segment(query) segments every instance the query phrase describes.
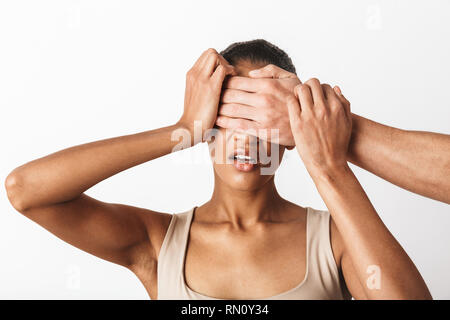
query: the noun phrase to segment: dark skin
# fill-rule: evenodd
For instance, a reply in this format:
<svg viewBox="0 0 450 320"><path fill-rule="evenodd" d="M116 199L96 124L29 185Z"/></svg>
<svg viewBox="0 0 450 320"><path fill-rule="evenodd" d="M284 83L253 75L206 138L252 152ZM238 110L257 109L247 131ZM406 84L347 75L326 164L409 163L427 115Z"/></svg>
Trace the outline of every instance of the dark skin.
<svg viewBox="0 0 450 320"><path fill-rule="evenodd" d="M262 66L241 64L230 66L213 48L204 52L187 75L184 113L176 125L131 135L104 140L73 147L30 162L14 170L7 178L6 185L9 199L17 210L63 240L98 257L126 267L136 274L153 300L157 298L157 265L159 252L171 218L170 214L125 205L102 202L83 194L90 187L121 171L170 153L179 142L170 139L174 130L181 130L193 135L194 121L200 121L204 130L212 128L216 121L224 78L229 75L247 76L248 71ZM232 164L214 164L215 188L211 200L196 209L190 233L185 269L186 284L193 290L208 296L234 299L265 298L287 291L302 281L305 275L306 214L305 209L282 198L276 191L273 175L264 176L257 170L245 173L235 170ZM356 180L345 168L342 158L350 135L347 128L348 138L336 137L329 131L321 132L333 141L333 157L321 148L316 136L307 137L312 148L298 150L332 214L331 235L333 251L337 265L350 292L356 299L401 298L430 298L429 293L417 270L405 253L379 219ZM374 292L365 287L365 266L371 263L381 264L384 274L383 290ZM248 135L235 133L231 139L247 147L252 139ZM302 123L295 111L299 106L290 100L290 118L293 124ZM357 206L361 215L357 216L339 202L351 203ZM317 154L328 158L324 163L335 163L332 167L317 165ZM296 126L293 135L296 141L307 138ZM354 189L352 199L338 192L348 187ZM327 127L317 119L309 123L318 129ZM329 178L339 176L344 185L335 184L336 179L323 179L325 172ZM367 231L361 221L372 220L372 227ZM385 263L392 255L396 256L396 266ZM258 140L258 147L264 147L266 142ZM343 121L342 112L335 122ZM312 82L309 90L318 90ZM280 145L280 157L285 148Z"/></svg>

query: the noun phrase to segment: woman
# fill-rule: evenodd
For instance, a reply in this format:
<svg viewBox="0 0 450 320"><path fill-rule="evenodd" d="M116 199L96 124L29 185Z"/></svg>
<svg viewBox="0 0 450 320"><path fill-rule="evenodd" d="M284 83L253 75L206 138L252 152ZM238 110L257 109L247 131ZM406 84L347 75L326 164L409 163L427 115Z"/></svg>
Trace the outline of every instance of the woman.
<svg viewBox="0 0 450 320"><path fill-rule="evenodd" d="M350 106L337 87L333 88L314 79L303 84L294 76L295 70L288 56L278 48L262 40L233 44L220 55L213 49L206 50L187 74L184 113L177 123L168 127L76 146L33 161L15 169L7 178L6 185L10 201L17 210L68 243L106 260L125 266L136 274L152 299L344 299L352 296L357 299L429 299L430 294L416 267L382 222L347 164L346 156L351 130ZM214 167L215 187L210 201L186 212L174 215L129 206L101 202L84 194L87 189L101 181L126 169L170 153L179 148L179 140L174 138L181 132L183 137L190 137L189 145L210 139ZM241 120L227 118L227 111L239 103L233 84L252 70L271 64L292 72L292 77L268 81L264 91L252 96L270 108L271 99L284 99L288 108L292 134L297 150L330 212L301 207L282 198L277 192L274 182L274 172L288 143L273 144L249 134L250 126L243 126L240 131L227 132L222 128L211 132L214 127L226 127L226 122ZM270 163L262 160L265 153L270 157Z"/></svg>

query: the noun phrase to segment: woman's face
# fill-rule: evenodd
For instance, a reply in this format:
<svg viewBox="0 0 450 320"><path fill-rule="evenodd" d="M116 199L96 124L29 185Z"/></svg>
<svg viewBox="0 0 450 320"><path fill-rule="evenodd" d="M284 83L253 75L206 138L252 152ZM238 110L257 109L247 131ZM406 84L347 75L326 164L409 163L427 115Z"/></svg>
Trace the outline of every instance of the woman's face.
<svg viewBox="0 0 450 320"><path fill-rule="evenodd" d="M217 130L212 139L213 143L209 142L210 152L212 159L216 178L230 187L234 189L250 191L258 189L273 178L275 172L281 162L286 147L280 145L271 143L251 135L246 134L220 128L216 128ZM263 67L264 65L251 63L243 61L234 65L239 76L248 76L249 71Z"/></svg>

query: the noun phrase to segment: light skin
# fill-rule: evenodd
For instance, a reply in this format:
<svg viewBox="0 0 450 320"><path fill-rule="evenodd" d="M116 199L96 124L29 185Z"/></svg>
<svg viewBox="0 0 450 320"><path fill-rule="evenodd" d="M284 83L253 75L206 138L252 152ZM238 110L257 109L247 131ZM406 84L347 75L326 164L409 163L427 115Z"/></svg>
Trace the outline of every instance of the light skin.
<svg viewBox="0 0 450 320"><path fill-rule="evenodd" d="M173 130L185 130L193 135L193 121L201 121L205 131L212 128L216 122L223 82L226 76L247 76L249 71L262 66L239 64L231 66L213 49L204 52L187 75L184 113L178 122L172 126L131 135L104 140L73 147L33 161L15 169L7 178L6 185L9 199L17 210L68 243L101 258L127 267L138 276L152 299L157 299L156 267L159 251L172 215L119 204L103 203L84 194L87 189L105 179L124 170L170 153L178 142L171 139ZM237 171L232 165L214 162L215 186L211 200L196 209L191 229L185 267L185 279L190 288L207 296L237 299L269 297L288 290L302 281L305 275L306 210L280 197L276 191L273 175L261 175L258 167L248 172ZM356 299L399 298L430 298L429 292L415 266L381 221L357 181L346 164L346 153L351 130L351 121L348 108L336 92L326 91L327 99L311 100L323 87L305 83L311 95L294 86L297 95L288 100L292 138L320 193L332 214L331 239L335 259L350 292ZM371 290L365 286L367 265L378 264L383 272L381 290ZM229 140L247 146L255 142L250 136L235 131ZM316 113L319 104L330 116L327 121ZM256 139L257 146L271 150L265 141ZM341 194L344 187L352 190L352 194ZM278 145L281 157L285 147Z"/></svg>
<svg viewBox="0 0 450 320"><path fill-rule="evenodd" d="M428 132L403 130L387 126L364 118L352 113L352 132L347 155L349 161L396 185L415 193L450 204L450 168L450 135ZM228 100L223 100L219 111L220 115L216 124L222 127L237 130L255 129L270 127L280 128L280 141L287 146L294 145L287 115L287 100L292 98L294 94L293 87L301 82L296 75L272 65L250 71L249 77L232 77L227 83L226 95L228 90L232 91L232 100L228 94ZM253 101L258 100L252 95L265 95L270 101L270 107L262 107ZM344 104L348 104L347 100L341 95ZM276 124L271 118L277 119Z"/></svg>

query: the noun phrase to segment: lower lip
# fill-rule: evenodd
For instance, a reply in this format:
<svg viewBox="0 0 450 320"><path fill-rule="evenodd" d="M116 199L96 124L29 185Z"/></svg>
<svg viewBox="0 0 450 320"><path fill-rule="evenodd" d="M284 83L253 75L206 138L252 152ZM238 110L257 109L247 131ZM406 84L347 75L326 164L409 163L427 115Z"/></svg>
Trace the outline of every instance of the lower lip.
<svg viewBox="0 0 450 320"><path fill-rule="evenodd" d="M255 164L250 163L246 163L240 162L235 160L234 163L235 168L240 171L244 172L248 172L253 170L256 166Z"/></svg>

